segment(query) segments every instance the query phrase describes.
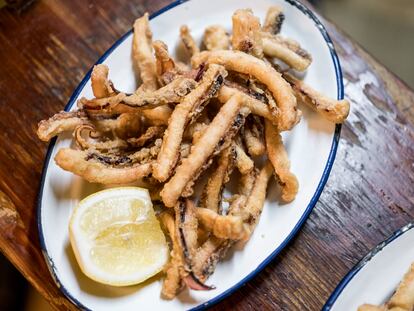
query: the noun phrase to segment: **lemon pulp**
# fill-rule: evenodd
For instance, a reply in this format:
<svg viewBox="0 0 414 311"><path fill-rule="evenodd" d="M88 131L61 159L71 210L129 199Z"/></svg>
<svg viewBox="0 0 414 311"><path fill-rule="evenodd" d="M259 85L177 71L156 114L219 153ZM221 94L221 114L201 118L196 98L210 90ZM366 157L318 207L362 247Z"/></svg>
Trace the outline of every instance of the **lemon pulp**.
<svg viewBox="0 0 414 311"><path fill-rule="evenodd" d="M168 258L168 248L165 238L155 214L147 190L140 188L127 187L129 188L114 188L99 192L81 201L72 216L70 227L72 245L79 263L84 273L93 279L103 283L114 285L129 285L141 282L162 270Z"/></svg>

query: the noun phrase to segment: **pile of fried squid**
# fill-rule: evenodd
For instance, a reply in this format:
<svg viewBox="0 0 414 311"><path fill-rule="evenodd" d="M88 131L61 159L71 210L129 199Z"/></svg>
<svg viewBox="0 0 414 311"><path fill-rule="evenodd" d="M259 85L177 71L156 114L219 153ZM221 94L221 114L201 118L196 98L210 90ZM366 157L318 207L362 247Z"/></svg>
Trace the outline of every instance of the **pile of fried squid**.
<svg viewBox="0 0 414 311"><path fill-rule="evenodd" d="M186 25L180 28L180 40L188 56L188 63L177 62L169 54L167 45L161 41L153 41L147 14L136 20L134 26L132 56L134 66L142 83L132 95L118 90L108 78L108 66L101 64L94 66L91 76L94 99L80 98L75 111L59 113L39 123L37 135L44 142L63 132L72 132L76 148L60 148L55 157L56 163L63 169L80 176L89 182L113 185L143 181L148 185L153 201L158 201L164 206L158 217L170 238L171 246L170 260L165 269L162 297L172 299L185 287L195 290L209 290L215 287L204 284L206 280L214 271L217 263L235 242L248 240L258 223L265 201L268 182L274 176L281 189L281 200L288 202L293 201L298 191L298 180L290 170L290 163L280 133L291 129L302 119L298 103L307 105L325 118L336 123L344 122L349 112L349 103L345 100L330 99L295 77L294 72L306 71L313 59L296 41L282 36L280 32L285 16L279 6L269 7L263 26L250 9L239 9L232 15L232 35L228 34L225 28L215 25L205 28L201 50ZM228 198L223 198L223 191L232 176L237 176L237 192ZM195 196L194 187L205 179L201 196Z"/></svg>

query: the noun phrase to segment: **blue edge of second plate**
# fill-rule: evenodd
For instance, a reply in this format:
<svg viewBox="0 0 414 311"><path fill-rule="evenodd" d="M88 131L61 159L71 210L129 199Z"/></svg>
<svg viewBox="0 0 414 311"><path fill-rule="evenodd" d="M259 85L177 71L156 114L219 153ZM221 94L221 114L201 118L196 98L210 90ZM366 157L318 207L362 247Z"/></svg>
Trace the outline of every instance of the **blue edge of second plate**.
<svg viewBox="0 0 414 311"><path fill-rule="evenodd" d="M361 270L370 260L385 248L385 247L405 233L414 228L414 221L404 226L398 230L394 232L391 236L384 241L380 243L375 247L364 257L346 274L342 280L337 286L323 307L321 311L330 311L339 297L342 292L351 281Z"/></svg>
<svg viewBox="0 0 414 311"><path fill-rule="evenodd" d="M308 217L319 198L326 183L335 159L337 149L341 130L341 125L337 123L330 151L326 165L316 191L306 209L304 213L286 239L261 263L256 268L240 281L224 292L210 300L190 310L203 310L208 308L225 298L244 285L266 267L288 244L297 233ZM41 221L41 213L42 197L46 174L49 162L56 141L55 137L50 143L46 155L42 173L37 205L37 219L40 245L47 264L54 280L61 291L74 305L83 310L92 310L85 306L70 294L60 281L57 275L53 261L48 255L46 248ZM323 25L311 10L297 0L284 0L294 6L314 22L320 31L328 46L332 59L335 70L337 83L337 95L338 99L343 99L344 95L344 90L342 78L342 73L338 57L334 48L332 41ZM92 69L91 68L76 89L64 109L65 111L69 111L81 91L90 77ZM102 63L112 52L119 45L133 32L130 30L114 43L98 60L96 64ZM163 8L150 16L151 19L189 0L178 0Z"/></svg>

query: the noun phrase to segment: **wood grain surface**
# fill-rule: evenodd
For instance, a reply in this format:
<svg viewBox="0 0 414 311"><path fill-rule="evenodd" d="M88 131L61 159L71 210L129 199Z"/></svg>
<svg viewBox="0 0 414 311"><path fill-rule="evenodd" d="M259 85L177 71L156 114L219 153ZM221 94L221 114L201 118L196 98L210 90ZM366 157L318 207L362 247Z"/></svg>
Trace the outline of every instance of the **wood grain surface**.
<svg viewBox="0 0 414 311"><path fill-rule="evenodd" d="M343 71L346 97L352 102L351 114L343 129L336 159L329 180L314 210L297 236L283 252L265 270L228 298L214 307L214 309L262 310L320 310L332 291L348 270L374 246L400 227L414 219L414 94L407 86L358 46L331 23L324 21L338 51ZM76 309L61 294L49 274L39 247L36 218L36 203L42 167L47 145L37 139L35 132L38 122L64 107L74 89L98 57L130 28L135 18L147 11L154 12L170 2L166 0L128 1L115 0L97 1L84 1L38 0L33 7L19 15L3 8L0 12L0 249L30 282L57 310Z"/></svg>

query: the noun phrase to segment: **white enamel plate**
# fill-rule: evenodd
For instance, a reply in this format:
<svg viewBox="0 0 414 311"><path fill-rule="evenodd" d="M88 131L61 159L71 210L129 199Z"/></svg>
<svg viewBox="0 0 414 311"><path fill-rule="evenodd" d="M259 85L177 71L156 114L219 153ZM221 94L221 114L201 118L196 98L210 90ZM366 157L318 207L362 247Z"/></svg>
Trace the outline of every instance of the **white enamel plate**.
<svg viewBox="0 0 414 311"><path fill-rule="evenodd" d="M395 291L398 285L414 260L414 222L400 229L385 241L379 244L358 263L343 279L332 294L323 308L323 311L342 311L357 310L359 306L365 303L377 305L381 305L388 301Z"/></svg>
<svg viewBox="0 0 414 311"><path fill-rule="evenodd" d="M269 186L268 196L261 219L250 241L242 248L235 249L218 266L208 283L216 286L215 290L203 292L185 291L172 301L160 300L161 278L155 277L141 285L123 288L108 287L94 282L82 274L76 262L69 243L68 222L71 212L79 200L99 189L96 185L90 184L56 166L53 159L59 148L71 146L71 135L62 135L50 144L44 167L39 196L38 219L40 241L44 255L57 285L68 298L80 308L95 310L177 310L206 307L224 298L241 286L265 267L287 244L297 232L306 219L319 198L333 164L340 133L340 126L329 123L302 106L303 120L290 132L283 135L292 165L292 170L298 178L300 187L296 200L289 204L280 204L277 186ZM279 4L283 6L286 17L281 34L297 40L312 54L314 60L305 77L305 81L316 89L331 97L341 99L343 95L342 77L338 60L331 41L323 26L312 12L295 0L195 0L176 2L152 15L150 22L154 38L165 41L173 53L177 48L179 27L186 23L199 41L206 26L220 23L230 31L232 13L239 8L252 8L255 14L263 19L269 6ZM130 31L117 41L97 62L109 65L110 78L118 89L128 92L134 91L136 87L131 59L132 35ZM83 96L92 98L89 72L73 94L65 110L75 109L77 99Z"/></svg>

